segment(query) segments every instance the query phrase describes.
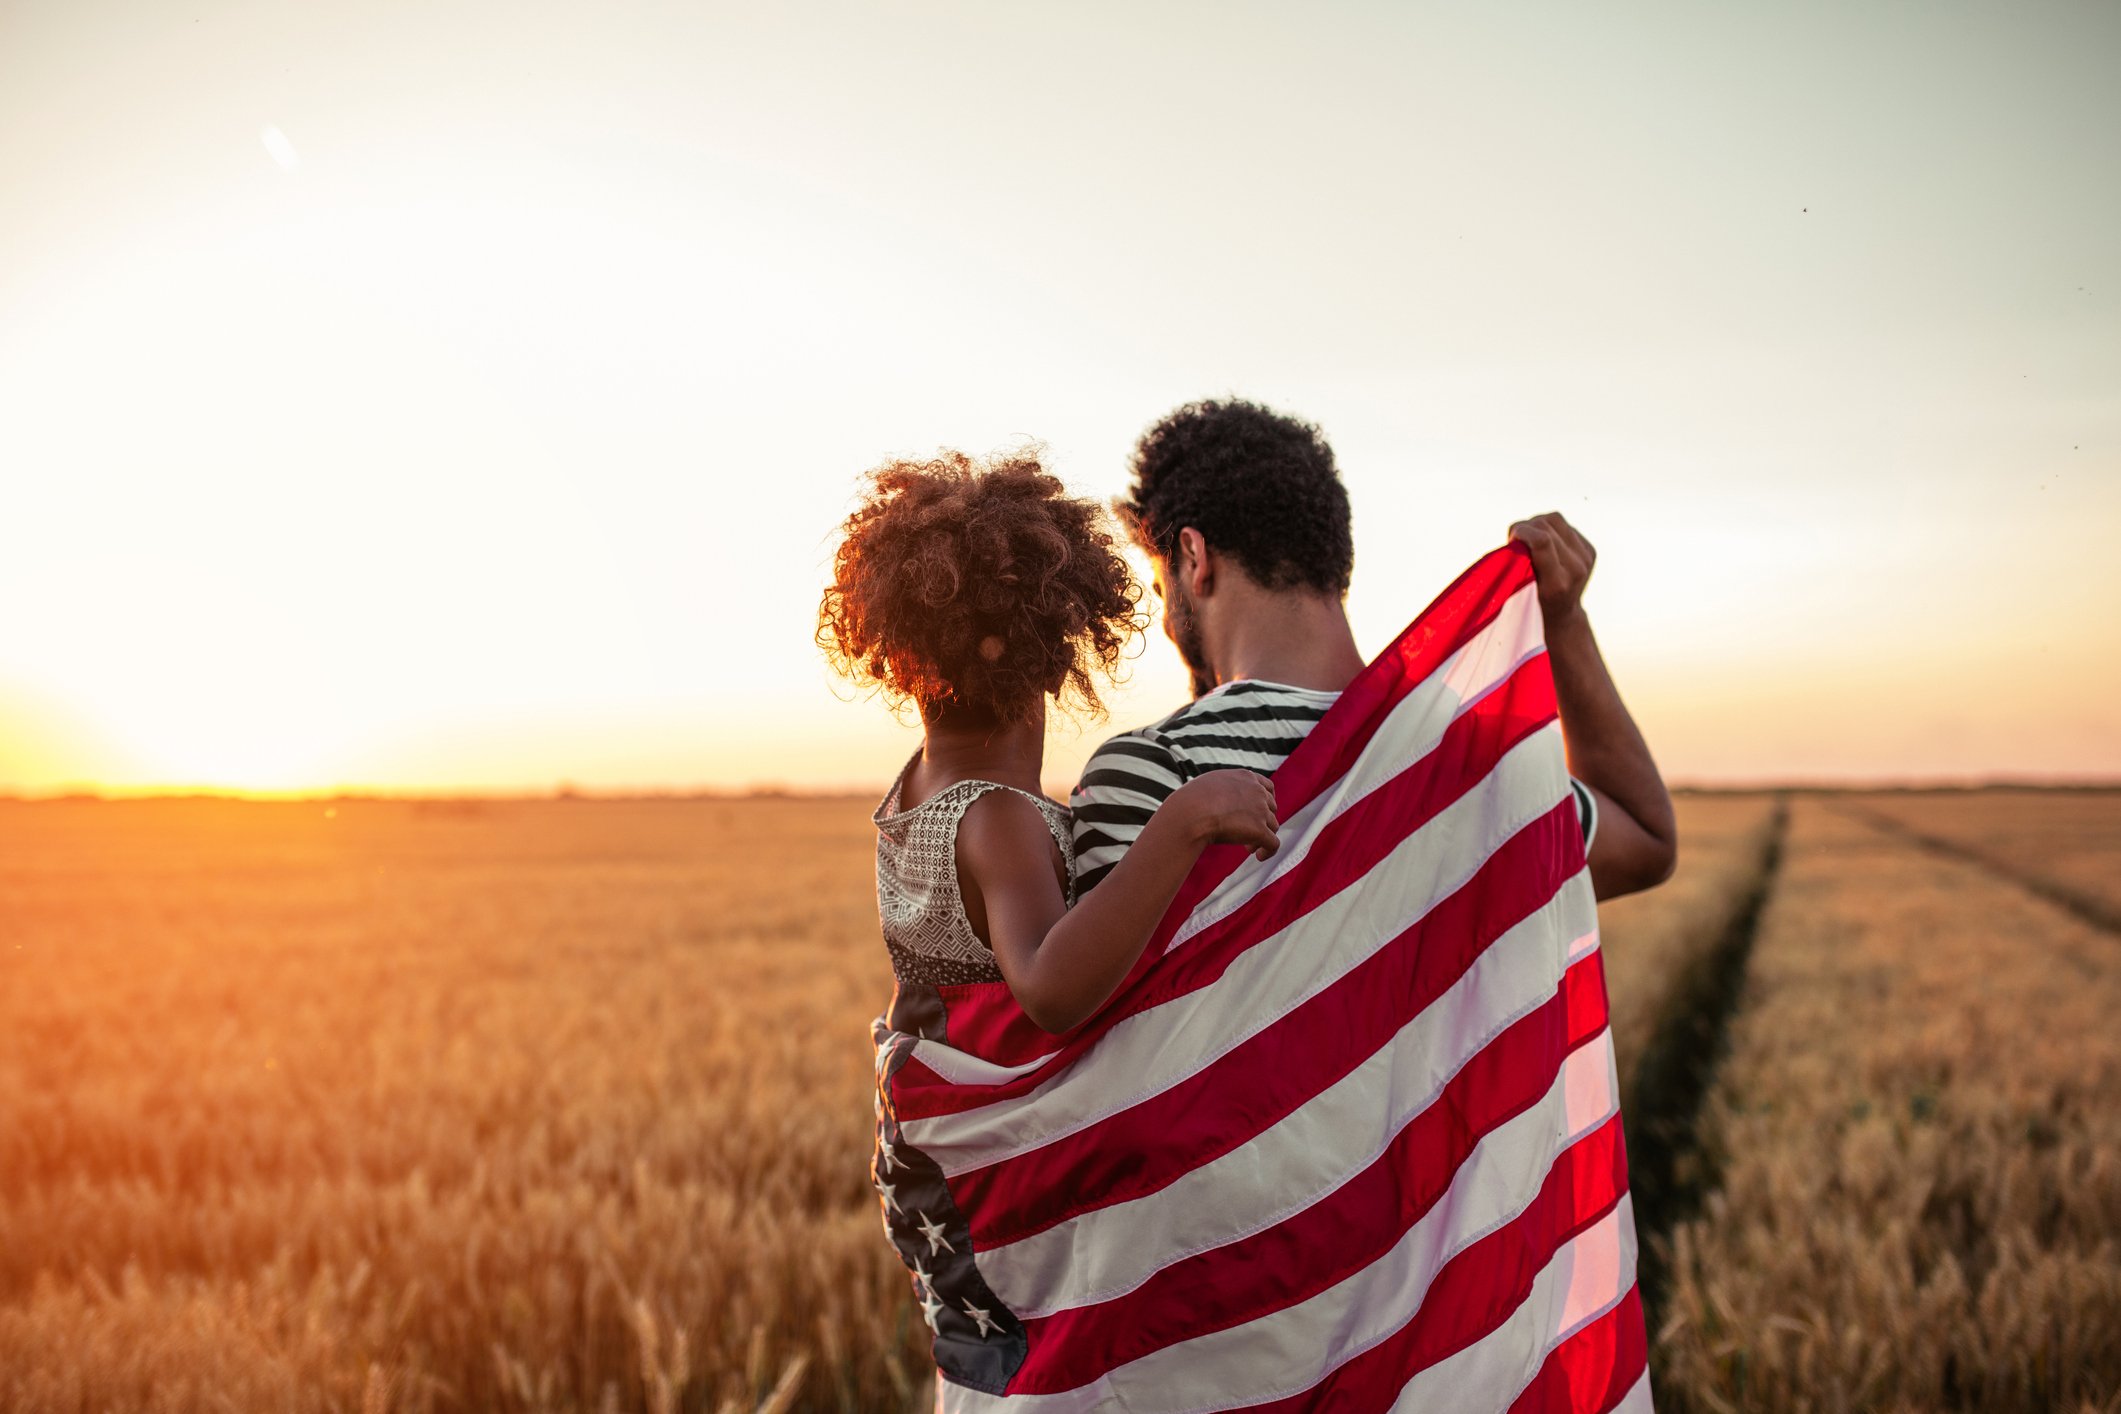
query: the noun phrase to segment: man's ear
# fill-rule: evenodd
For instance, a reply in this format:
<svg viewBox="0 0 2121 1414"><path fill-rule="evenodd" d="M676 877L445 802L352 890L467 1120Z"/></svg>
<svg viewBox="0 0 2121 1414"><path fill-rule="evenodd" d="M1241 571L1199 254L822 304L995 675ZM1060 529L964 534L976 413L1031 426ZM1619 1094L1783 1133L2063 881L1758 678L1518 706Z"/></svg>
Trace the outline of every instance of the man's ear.
<svg viewBox="0 0 2121 1414"><path fill-rule="evenodd" d="M1208 549L1198 529L1189 526L1179 530L1173 571L1190 594L1197 598L1211 591L1214 585L1214 574Z"/></svg>

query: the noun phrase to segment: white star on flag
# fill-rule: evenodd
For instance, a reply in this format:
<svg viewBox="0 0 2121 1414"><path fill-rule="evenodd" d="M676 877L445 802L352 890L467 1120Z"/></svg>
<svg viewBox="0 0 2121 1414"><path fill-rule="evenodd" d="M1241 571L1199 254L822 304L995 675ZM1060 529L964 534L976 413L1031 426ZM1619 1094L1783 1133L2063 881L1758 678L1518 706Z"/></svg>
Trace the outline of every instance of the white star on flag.
<svg viewBox="0 0 2121 1414"><path fill-rule="evenodd" d="M895 1147L886 1135L879 1135L878 1148L882 1166L882 1172L887 1173L897 1166L898 1162L895 1157Z"/></svg>
<svg viewBox="0 0 2121 1414"><path fill-rule="evenodd" d="M1233 1410L1348 1380L1408 1407L1500 1411L1515 1402L1575 1405L1587 1376L1601 1409L1650 1405L1634 1228L1592 896L1580 843L1591 821L1569 776L1531 555L1515 543L1482 559L1354 680L1287 770L1283 851L1270 870L1239 850L1201 858L1128 980L1136 1008L1113 1002L1062 1045L1046 1046L1006 985L950 988L949 1029L882 1078L890 1134L921 1159L918 1199L948 1190L948 1228L1013 1240L944 1255L928 1209L880 1213L904 1268L952 1254L953 1299L917 1287L931 1327L953 1312L949 1341L937 1336L944 1406ZM1402 1233L1405 1192L1448 1193L1397 1248L1350 1280L1345 1245L1307 1241L1309 1231ZM1536 1274L1511 1261L1451 1265L1451 1282L1429 1282L1433 1267L1483 1233L1546 1253ZM1390 1184L1320 1184L1315 1175L1368 1172L1376 1134L1413 1136L1432 1123L1455 1142L1394 1146ZM879 1048L908 1045L915 1019L931 1031L944 1009L909 998L872 1033ZM1385 1074L1418 1078L1411 1087L1343 1085L1344 1067L1308 1060L1343 1045ZM1421 1096L1440 1056L1461 1076L1508 1076L1510 1084ZM1118 1149L1126 1152L1124 1193L1074 1194ZM1483 1183L1457 1161L1506 1151L1514 1183ZM1240 1102L1190 1110L1185 1095L1209 1078ZM1360 989L1371 970L1396 980L1352 1007L1323 1003ZM1409 929L1409 892L1451 900ZM1223 1297L1243 1288L1246 1326L1230 1327ZM1262 1086L1280 1087L1272 1115L1243 1101ZM990 1401L956 1379L1003 1387ZM1460 1331L1457 1306L1487 1317ZM1030 1235L1061 1206L1074 1216Z"/></svg>
<svg viewBox="0 0 2121 1414"><path fill-rule="evenodd" d="M914 1223L931 1244L931 1256L940 1251L956 1251L943 1235L945 1227L925 1214L916 1214Z"/></svg>
<svg viewBox="0 0 2121 1414"><path fill-rule="evenodd" d="M928 1325L939 1334L937 1318L944 1305L934 1296L932 1279L917 1260L911 1266L917 1281L920 1294L919 1303L924 1312L924 1317Z"/></svg>
<svg viewBox="0 0 2121 1414"><path fill-rule="evenodd" d="M896 1197L893 1186L885 1182L879 1177L876 1185L880 1192L885 1203L891 1210L904 1213Z"/></svg>

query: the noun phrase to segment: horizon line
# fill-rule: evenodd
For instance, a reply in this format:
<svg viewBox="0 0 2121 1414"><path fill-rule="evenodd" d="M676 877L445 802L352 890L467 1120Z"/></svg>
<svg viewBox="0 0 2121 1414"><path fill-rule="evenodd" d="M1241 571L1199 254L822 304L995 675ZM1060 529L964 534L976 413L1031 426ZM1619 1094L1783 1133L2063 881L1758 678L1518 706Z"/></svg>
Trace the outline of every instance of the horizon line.
<svg viewBox="0 0 2121 1414"><path fill-rule="evenodd" d="M229 801L247 803L554 803L574 801L596 803L880 799L889 783L808 787L769 782L738 786L638 786L584 787L564 782L551 787L402 789L358 786L282 789L253 789L191 785L124 787L69 785L46 790L21 790L0 786L0 803L29 804ZM1845 777L1798 776L1675 780L1668 787L1675 794L1709 795L1778 792L1802 794L1957 793L2008 790L2087 792L2121 790L2121 774L1980 773L1960 775Z"/></svg>

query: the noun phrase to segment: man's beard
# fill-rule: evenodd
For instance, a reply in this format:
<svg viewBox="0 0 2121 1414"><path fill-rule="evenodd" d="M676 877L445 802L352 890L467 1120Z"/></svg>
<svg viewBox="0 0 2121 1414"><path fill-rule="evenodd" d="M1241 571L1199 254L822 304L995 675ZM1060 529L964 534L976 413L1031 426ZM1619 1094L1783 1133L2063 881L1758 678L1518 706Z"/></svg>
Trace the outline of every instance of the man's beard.
<svg viewBox="0 0 2121 1414"><path fill-rule="evenodd" d="M1188 669L1192 694L1197 699L1215 688L1218 682L1207 667L1203 637L1189 597L1180 585L1172 582L1166 601L1166 628L1183 662Z"/></svg>

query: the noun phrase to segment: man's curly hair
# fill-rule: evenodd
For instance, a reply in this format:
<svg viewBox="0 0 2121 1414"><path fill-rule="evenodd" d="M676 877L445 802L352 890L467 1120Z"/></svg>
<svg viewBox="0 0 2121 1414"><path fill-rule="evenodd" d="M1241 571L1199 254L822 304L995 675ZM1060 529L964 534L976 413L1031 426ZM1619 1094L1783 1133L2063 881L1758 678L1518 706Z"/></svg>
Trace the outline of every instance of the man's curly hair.
<svg viewBox="0 0 2121 1414"><path fill-rule="evenodd" d="M1253 580L1267 589L1307 588L1345 595L1352 576L1353 550L1350 505L1332 451L1315 425L1241 399L1195 401L1175 410L1144 432L1135 449L1129 493L1114 506L1143 548L1168 561L1174 556L1180 529L1192 525L1215 550L1231 555Z"/></svg>
<svg viewBox="0 0 2121 1414"><path fill-rule="evenodd" d="M924 713L964 709L1007 722L1032 720L1046 694L1101 714L1093 671L1111 675L1129 638L1143 628L1140 588L1121 554L1110 522L1094 501L1072 498L1030 450L982 462L950 450L929 461L893 461L868 473L866 495L846 520L834 559L834 576L820 603L816 640L835 669L852 680L873 683L896 703L912 702Z"/></svg>

